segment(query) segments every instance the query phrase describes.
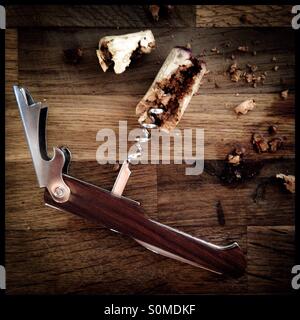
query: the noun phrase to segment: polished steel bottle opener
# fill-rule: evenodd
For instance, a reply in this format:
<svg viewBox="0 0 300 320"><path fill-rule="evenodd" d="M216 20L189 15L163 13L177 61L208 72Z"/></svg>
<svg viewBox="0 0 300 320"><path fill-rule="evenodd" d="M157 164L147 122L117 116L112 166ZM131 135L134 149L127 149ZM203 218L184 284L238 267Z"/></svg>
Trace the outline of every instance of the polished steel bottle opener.
<svg viewBox="0 0 300 320"><path fill-rule="evenodd" d="M239 276L244 273L246 262L242 251L236 242L226 246L215 245L155 221L149 218L138 203L121 195L121 192L116 185L114 193L75 178L68 174L68 169L71 159L71 155L68 149L64 147L55 147L52 158L47 154L46 133L47 106L40 102L35 102L29 92L24 88L14 85L14 91L32 158L39 186L45 188L44 198L45 204L57 209L70 212L104 226L109 229L126 235L132 238L140 244L153 252L169 257L194 266L203 268L219 274L228 274L232 276Z"/></svg>

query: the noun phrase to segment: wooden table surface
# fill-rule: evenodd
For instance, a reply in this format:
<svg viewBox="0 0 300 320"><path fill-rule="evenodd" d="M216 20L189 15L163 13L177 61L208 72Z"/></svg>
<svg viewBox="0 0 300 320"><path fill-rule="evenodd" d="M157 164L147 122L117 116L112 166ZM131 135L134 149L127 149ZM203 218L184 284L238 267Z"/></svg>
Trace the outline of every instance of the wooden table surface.
<svg viewBox="0 0 300 320"><path fill-rule="evenodd" d="M144 6L71 6L35 6L30 8L10 6L7 10L6 53L6 250L7 292L13 294L78 293L82 294L141 293L147 294L174 293L214 294L221 293L291 293L290 281L295 249L294 236L295 196L266 181L277 173L294 174L295 130L295 98L294 94L295 72L294 35L290 26L290 6L247 6L243 7L219 6L177 6L170 17L153 22ZM134 107L148 88L172 46L191 43L194 53L202 53L210 71L204 79L199 95L194 96L178 128L205 128L205 172L198 176L185 176L185 165L133 165L133 171L124 195L141 202L147 214L157 220L218 244L238 241L247 257L247 273L239 279L226 278L153 254L126 237L116 234L69 214L45 207L43 203L43 191L37 187L36 179L15 100L12 94L12 85L18 83L27 87L38 101L46 98L49 108L48 131L48 146L67 145L73 153L73 159L70 174L110 190L117 174L112 165L99 165L95 158L97 148L96 133L103 128L117 129L119 120L128 120L128 130L138 126ZM103 36L137 31L151 27L157 42L156 50L134 63L121 75L101 72L95 52L98 41ZM245 145L247 158L261 162L263 166L259 174L251 180L236 186L224 186L215 174L223 164L226 156L238 144ZM278 127L278 134L285 137L284 148L275 153L256 154L251 145L251 135L255 132L265 133L271 123ZM243 81L233 83L226 72L232 61L232 53L242 68L248 64L256 64L261 72L267 72L266 82L254 88ZM81 46L84 51L83 61L74 67L63 62L63 50L74 46ZM247 98L255 98L257 107L246 115L237 117L232 109ZM289 88L289 99L281 100L279 92ZM249 53L237 52L237 46L249 46ZM246 24L241 23L240 18L246 11L248 19ZM279 71L272 71L274 65L279 65ZM217 47L219 54L210 50ZM220 213L226 224L221 223Z"/></svg>

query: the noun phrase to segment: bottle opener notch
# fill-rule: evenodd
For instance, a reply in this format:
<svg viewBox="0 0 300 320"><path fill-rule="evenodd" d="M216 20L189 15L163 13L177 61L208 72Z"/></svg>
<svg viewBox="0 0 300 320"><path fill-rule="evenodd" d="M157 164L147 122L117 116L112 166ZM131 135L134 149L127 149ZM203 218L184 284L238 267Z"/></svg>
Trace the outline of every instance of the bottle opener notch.
<svg viewBox="0 0 300 320"><path fill-rule="evenodd" d="M36 103L28 91L24 88L17 86L13 87L20 113L27 141L29 147L33 162L39 186L41 187L46 187L53 198L57 202L66 202L69 198L70 194L70 190L63 180L62 174L66 161L65 153L58 148L54 148L53 156L51 159L47 153L46 129L47 113L48 107L40 102Z"/></svg>

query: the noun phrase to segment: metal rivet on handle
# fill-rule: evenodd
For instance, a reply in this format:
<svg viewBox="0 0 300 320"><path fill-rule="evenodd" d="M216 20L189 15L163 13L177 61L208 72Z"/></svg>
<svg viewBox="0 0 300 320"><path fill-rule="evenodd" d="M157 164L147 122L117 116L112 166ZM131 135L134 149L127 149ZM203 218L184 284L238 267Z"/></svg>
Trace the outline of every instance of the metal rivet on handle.
<svg viewBox="0 0 300 320"><path fill-rule="evenodd" d="M55 197L59 198L63 198L65 194L65 189L63 187L59 186L55 188L54 193L53 193Z"/></svg>

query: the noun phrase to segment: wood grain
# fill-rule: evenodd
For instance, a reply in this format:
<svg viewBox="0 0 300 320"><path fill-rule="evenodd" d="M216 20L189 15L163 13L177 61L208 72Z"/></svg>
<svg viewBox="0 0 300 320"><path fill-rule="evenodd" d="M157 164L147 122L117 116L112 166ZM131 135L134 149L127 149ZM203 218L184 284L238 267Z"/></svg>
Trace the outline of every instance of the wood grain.
<svg viewBox="0 0 300 320"><path fill-rule="evenodd" d="M195 6L185 5L180 5L174 6L174 10L171 14L160 17L159 21L154 21L146 5L74 5L70 6L62 5L31 5L30 7L25 5L6 5L7 15L7 25L10 27L98 27L126 28L130 27L135 28L140 28L163 27L169 26L174 27L191 27L195 26Z"/></svg>
<svg viewBox="0 0 300 320"><path fill-rule="evenodd" d="M280 28L272 29L268 28L256 29L251 28L241 29L226 28L226 30L193 28L177 29L167 28L152 28L158 48L151 53L132 63L125 73L117 75L110 70L105 73L101 70L95 52L100 38L106 35L119 34L136 31L136 29L117 30L113 29L79 28L60 28L58 29L20 29L19 55L19 76L20 84L28 86L33 94L95 95L144 95L171 49L175 46L190 43L195 54L204 54L204 59L211 73L204 80L200 92L208 94L223 93L274 93L287 88L294 90L294 42L294 34L292 29ZM237 62L241 69L245 70L248 63L258 65L258 73L268 72L264 85L259 84L256 89L243 81L236 83L232 82L226 72L233 61L230 57L234 54ZM82 62L76 66L63 63L63 49L81 46L85 52ZM244 45L249 47L249 52L245 53L238 52L237 48ZM220 55L210 51L215 47L220 50ZM279 66L278 72L273 71L275 64ZM274 55L277 59L276 63L270 61ZM257 52L256 56L251 55L253 50Z"/></svg>
<svg viewBox="0 0 300 320"><path fill-rule="evenodd" d="M175 226L179 225L218 226L220 223L218 217L218 203L221 203L224 219L225 226L262 225L294 225L295 197L291 194L285 192L273 183L265 186L264 193L259 198L256 194L258 188L264 188L263 183L280 171L291 174L294 172L294 160L278 160L276 161L266 161L259 175L247 182L235 186L229 185L222 185L219 179L216 175L220 174L223 166L221 161L206 161L204 165L204 173L199 176L189 176L185 175L185 165L162 165L157 167L158 173L158 216L160 221L167 224ZM180 196L177 196L179 191Z"/></svg>
<svg viewBox="0 0 300 320"><path fill-rule="evenodd" d="M243 27L289 27L291 22L291 5L198 5L196 11L196 23L197 27L236 27L234 26Z"/></svg>
<svg viewBox="0 0 300 320"><path fill-rule="evenodd" d="M189 293L244 292L246 288L246 276L235 280L231 280L191 266L165 258L150 252L126 237L104 230L88 227L83 227L75 231L68 228L64 230L47 230L7 231L6 263L7 267L7 294L53 294L57 293L72 294L100 293L105 294L126 294ZM246 239L245 228L194 228L180 228L192 234L220 244L224 242L224 234L230 234L230 240L237 240L245 249Z"/></svg>
<svg viewBox="0 0 300 320"><path fill-rule="evenodd" d="M18 33L17 29L6 29L5 32L5 90L6 94L12 94L12 86L17 83L18 83Z"/></svg>
<svg viewBox="0 0 300 320"><path fill-rule="evenodd" d="M272 293L285 291L286 292L292 292L291 281L291 270L295 263L294 259L295 253L294 227L290 226L273 226L265 227L249 226L247 230L248 258L248 288L249 292Z"/></svg>
<svg viewBox="0 0 300 320"><path fill-rule="evenodd" d="M237 96L229 94L225 95L219 94L194 96L177 129L192 128L195 133L196 128L204 129L204 147L205 159L210 160L216 159L223 160L236 144L243 144L247 150L247 158L259 160L269 158L294 157L295 134L294 130L295 124L294 114L295 110L295 101L292 93L287 100L282 100L278 94L256 94L250 93ZM137 117L135 115L135 106L141 97L128 95L102 96L82 95L78 96L62 95L45 95L41 94L33 95L35 99L40 101L45 98L49 107L48 120L48 138L49 152L55 145L67 145L72 152L74 161L95 161L97 149L104 142L96 141L96 135L99 130L107 128L111 129L115 132L117 143L119 139L119 121L127 121L128 132L138 127ZM6 138L7 142L6 157L8 161L30 160L30 154L25 140L22 126L16 104L12 97L6 108ZM283 149L273 153L256 154L251 143L252 134L258 132L267 135L268 128L271 124L278 125L278 135L286 138ZM256 108L246 115L237 117L234 111L235 106L249 98L254 98L257 104ZM170 159L174 160L174 143L172 142L170 148ZM125 136L117 145L117 155L121 143L126 145ZM127 149L133 145L133 141L127 141Z"/></svg>

